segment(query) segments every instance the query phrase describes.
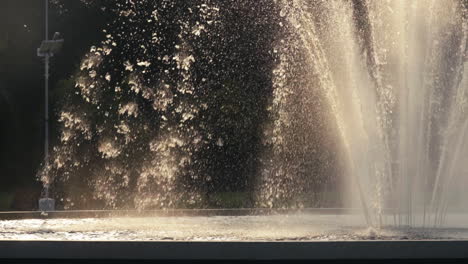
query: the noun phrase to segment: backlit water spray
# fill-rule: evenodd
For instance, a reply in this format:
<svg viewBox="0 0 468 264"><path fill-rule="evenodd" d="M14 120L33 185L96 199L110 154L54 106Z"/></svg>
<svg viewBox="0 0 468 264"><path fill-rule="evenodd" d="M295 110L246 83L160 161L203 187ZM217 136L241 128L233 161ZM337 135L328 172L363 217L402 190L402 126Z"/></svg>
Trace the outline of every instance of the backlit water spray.
<svg viewBox="0 0 468 264"><path fill-rule="evenodd" d="M318 101L314 99L318 90L327 103L320 106L323 112L329 112L328 119L321 121L336 123L336 139L341 145L340 157L346 162L343 182L348 191L349 206L357 202L363 207L368 224L378 226L390 224L399 225L439 225L443 223L456 184L467 177L466 166L468 135L467 96L468 89L466 64L468 24L466 2L456 0L442 1L407 1L403 0L379 1L285 1L276 1L282 8L280 15L287 21L285 26L290 35L277 46L282 53L278 68L275 72L274 86L275 90L272 110L277 118L271 130L277 140L272 144L278 149L284 149L284 137L288 134L305 132L290 124L297 107L301 107L301 120L316 118L306 108ZM262 197L271 205L275 198L271 190L287 192L288 185L279 184L277 179L273 184L265 184ZM277 171L286 170L281 177L297 178L295 171L286 171L292 163L282 162ZM270 160L281 160L282 151L277 151ZM279 175L269 173L264 177L271 182ZM291 74L294 64L304 68ZM308 144L297 144L292 148L305 149ZM301 105L291 103L295 100L301 101Z"/></svg>
<svg viewBox="0 0 468 264"><path fill-rule="evenodd" d="M73 80L72 96L58 115L61 127L60 143L54 149L50 166L46 166L40 175L45 186L65 182L65 186L58 195L66 208L73 208L76 201L99 200L105 203L100 208L120 208L125 207L141 209L174 207L182 200L192 205L201 199L197 186L190 183L206 180L194 165L193 155L204 149L211 135L200 119L200 112L206 110L207 105L203 100L202 95L206 80L193 75L193 65L211 59L201 45L210 38L210 29L217 26L218 7L208 1L187 4L166 0L162 1L117 1L107 6L115 19L103 31L105 38L100 45L92 47L82 61L80 67ZM82 190L92 189L92 197L87 197ZM196 57L195 52L206 54L204 58Z"/></svg>
<svg viewBox="0 0 468 264"><path fill-rule="evenodd" d="M105 40L90 49L73 79L70 102L60 111L59 120L62 127L59 143L54 149L50 164L40 174L45 186L64 183L61 190L65 208L73 208L75 201L98 200L107 208L133 208L144 209L177 207L183 201L194 207L205 199L207 186L213 186L212 159L207 153L227 153L225 145L238 146L221 137L216 122L230 127L231 138L241 141L235 134L262 125L264 133L261 137L264 145L255 179L251 181L254 204L261 207L304 207L312 205L322 206L327 192L341 200L328 206L362 206L367 223L372 226L395 225L441 225L454 198L456 186L467 178L468 116L467 34L468 30L467 3L461 0L390 1L350 0L309 1L305 0L277 0L256 5L248 1L238 1L233 5L210 0L190 1L163 0L159 1L116 1L110 9L116 19L104 30ZM228 13L235 11L245 15L250 7L269 12L268 16L251 18L249 26L258 27L257 31L250 31ZM235 57L249 49L262 52L261 69L248 69L253 59L239 65ZM244 113L245 109L264 111L262 102L249 102L254 95L259 100L270 95L267 120L256 120L253 112ZM253 36L241 40L240 29L263 40L262 45L249 43ZM249 79L260 78L262 85L249 87ZM238 48L238 54L230 54L233 43L246 45ZM264 87L266 74L270 79L272 94ZM237 91L245 102L230 102ZM92 199L80 191L92 188ZM246 160L256 159L256 152L250 152ZM222 112L230 120L218 118L216 112ZM229 23L241 25L233 31ZM268 64L273 60L275 64L271 72Z"/></svg>

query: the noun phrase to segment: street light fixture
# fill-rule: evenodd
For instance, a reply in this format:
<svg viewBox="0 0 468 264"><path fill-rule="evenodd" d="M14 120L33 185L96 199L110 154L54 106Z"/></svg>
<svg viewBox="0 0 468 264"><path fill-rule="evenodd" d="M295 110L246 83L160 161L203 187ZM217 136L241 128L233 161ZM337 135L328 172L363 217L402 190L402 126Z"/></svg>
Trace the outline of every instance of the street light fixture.
<svg viewBox="0 0 468 264"><path fill-rule="evenodd" d="M44 156L44 161L45 171L48 171L49 163L49 70L50 58L52 57L60 51L63 45L64 41L60 36L60 33L56 32L51 40L49 40L49 26L48 15L49 11L48 4L48 0L45 0L45 39L37 50L37 56L45 58L45 122ZM39 199L39 211L55 211L55 200L49 197L49 186L47 183L44 187L44 198Z"/></svg>
<svg viewBox="0 0 468 264"><path fill-rule="evenodd" d="M56 32L52 40L46 40L42 41L41 45L37 50L37 55L40 57L53 57L56 53L60 52L61 49L63 45L64 41L63 39L59 39L60 37L60 33Z"/></svg>

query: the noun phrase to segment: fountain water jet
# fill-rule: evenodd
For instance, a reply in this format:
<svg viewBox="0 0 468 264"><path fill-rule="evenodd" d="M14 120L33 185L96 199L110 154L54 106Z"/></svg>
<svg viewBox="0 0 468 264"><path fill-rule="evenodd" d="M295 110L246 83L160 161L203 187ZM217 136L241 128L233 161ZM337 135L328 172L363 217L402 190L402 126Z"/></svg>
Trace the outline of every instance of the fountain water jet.
<svg viewBox="0 0 468 264"><path fill-rule="evenodd" d="M353 201L360 200L369 224L379 226L391 223L398 225L441 225L448 205L448 194L459 177L467 174L463 171L467 129L466 104L468 87L464 58L466 52L468 28L467 9L462 1L365 1L286 1L276 1L282 8L281 15L286 17L288 29L296 36L296 40L287 42L283 56L291 61L300 60L306 68L301 74L285 77L302 79L301 85L282 80L276 85L276 94L279 101L286 92L296 97L307 95L306 90L321 90L329 106L322 111L329 111L333 117L328 122L335 122L346 166L344 183L349 189ZM280 112L278 125L287 120L289 108L273 110ZM387 208L393 216L387 220Z"/></svg>
<svg viewBox="0 0 468 264"><path fill-rule="evenodd" d="M348 196L342 199L351 204L360 203L369 225L379 226L391 223L399 225L441 224L449 203L448 195L462 170L466 128L464 124L466 77L464 66L467 27L466 8L460 0L420 2L395 1L377 2L364 0L342 1L278 1L274 2L280 11L271 15L280 17L277 21L282 30L275 44L278 63L272 77L273 95L270 111L272 121L265 126L265 141L271 148L267 149L258 183L257 204L268 207L289 207L283 200L291 200L295 207L304 207L304 201L293 196L323 185L323 175L330 172L345 175L343 182ZM210 30L220 35L222 21L218 19L220 8L208 1L187 8L176 1L166 1L148 14L147 7L155 4L143 1L138 4L128 3L117 8L116 32L108 32L101 46L92 48L82 63L75 82L83 107L70 106L61 113L62 145L56 147L52 170L64 178L90 165L94 166L90 177L95 196L112 208L134 196L132 204L139 208L172 207L187 192L194 202L202 199L200 190L187 182L211 181L194 155L215 145L222 147L225 143L207 125L202 113L207 113L206 79L198 76L200 70L194 66L201 60L210 65L215 57L213 46L204 50L201 46L213 40ZM144 17L151 35L144 28L129 44L119 32L128 30L135 17ZM176 24L164 17L172 13L171 9L185 14ZM147 56L149 44L162 55ZM159 37L159 26L172 33ZM323 171L315 171L317 163L326 163ZM113 56L116 52L123 57L122 62ZM128 47L135 47L139 50L134 55ZM44 177L44 184L51 184L51 178ZM394 218L386 217L389 211Z"/></svg>

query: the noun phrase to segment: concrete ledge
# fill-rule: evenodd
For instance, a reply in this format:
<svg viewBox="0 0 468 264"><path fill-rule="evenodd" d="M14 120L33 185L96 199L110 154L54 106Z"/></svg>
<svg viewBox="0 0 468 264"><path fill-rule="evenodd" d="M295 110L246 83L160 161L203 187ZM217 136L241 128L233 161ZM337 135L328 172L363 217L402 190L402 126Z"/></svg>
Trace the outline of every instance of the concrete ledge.
<svg viewBox="0 0 468 264"><path fill-rule="evenodd" d="M35 211L14 211L0 212L0 220L38 219L69 218L95 218L118 217L125 217L129 216L134 217L160 217L183 216L235 216L258 215L290 214L299 213L327 215L356 214L362 213L360 209L330 208L315 208L293 209L275 209L253 208L247 208L243 209L180 209L158 210L145 210L141 211L135 210L82 210L72 211L74 210L45 212Z"/></svg>
<svg viewBox="0 0 468 264"><path fill-rule="evenodd" d="M38 260L57 260L61 259L88 260L258 260L272 261L285 260L393 260L397 259L412 260L451 260L468 259L468 241L366 241L344 242L74 242L52 241L0 241L0 259L17 260L33 259Z"/></svg>

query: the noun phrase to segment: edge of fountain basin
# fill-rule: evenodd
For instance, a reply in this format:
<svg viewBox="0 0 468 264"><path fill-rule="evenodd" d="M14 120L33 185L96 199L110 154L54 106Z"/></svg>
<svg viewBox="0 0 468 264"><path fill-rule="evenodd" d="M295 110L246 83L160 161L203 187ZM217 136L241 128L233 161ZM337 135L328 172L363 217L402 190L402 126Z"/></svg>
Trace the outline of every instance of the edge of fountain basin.
<svg viewBox="0 0 468 264"><path fill-rule="evenodd" d="M432 259L443 260L468 259L468 241L436 240L426 240L424 241L341 241L319 242L257 242L253 241L243 242L148 242L122 241L118 242L90 241L0 241L0 259L17 260L25 259L48 260L68 259L85 260L231 260L345 260L427 260Z"/></svg>
<svg viewBox="0 0 468 264"><path fill-rule="evenodd" d="M192 217L203 216L244 216L267 215L303 214L332 215L355 214L361 214L361 209L337 208L313 208L291 209L278 209L256 208L242 208L240 209L179 209L157 210L62 210L45 212L37 211L0 211L0 220L44 219L97 218L126 217L181 217L188 216Z"/></svg>

